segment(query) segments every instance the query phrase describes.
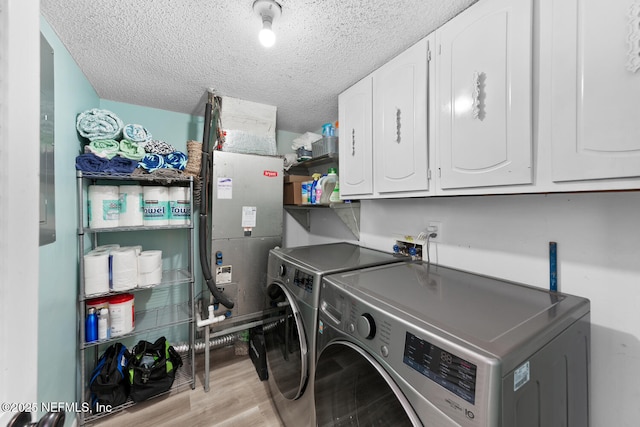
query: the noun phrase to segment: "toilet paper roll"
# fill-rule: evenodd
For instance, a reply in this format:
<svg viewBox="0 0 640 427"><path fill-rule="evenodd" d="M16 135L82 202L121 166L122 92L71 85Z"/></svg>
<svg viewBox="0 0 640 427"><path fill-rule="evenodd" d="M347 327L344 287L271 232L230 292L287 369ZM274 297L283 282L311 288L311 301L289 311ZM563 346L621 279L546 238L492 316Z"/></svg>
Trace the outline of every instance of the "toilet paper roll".
<svg viewBox="0 0 640 427"><path fill-rule="evenodd" d="M144 226L152 226L169 225L169 188L161 186L149 186L143 188L143 194L144 198L143 205L143 216Z"/></svg>
<svg viewBox="0 0 640 427"><path fill-rule="evenodd" d="M158 250L148 250L141 252L138 258L138 283L140 287L146 287L159 284L162 280L162 251Z"/></svg>
<svg viewBox="0 0 640 427"><path fill-rule="evenodd" d="M88 206L89 228L109 228L118 227L119 223L119 186L97 185L92 185L88 187Z"/></svg>
<svg viewBox="0 0 640 427"><path fill-rule="evenodd" d="M91 295L105 293L109 292L109 251L92 251L85 255L84 256L84 281L85 295Z"/></svg>
<svg viewBox="0 0 640 427"><path fill-rule="evenodd" d="M169 190L169 204L170 212L169 221L170 225L184 225L190 223L191 213L189 191L189 187L171 187Z"/></svg>
<svg viewBox="0 0 640 427"><path fill-rule="evenodd" d="M119 226L123 227L142 226L144 225L143 216L143 191L142 186L136 185L119 185L119 192L120 209L119 214Z"/></svg>
<svg viewBox="0 0 640 427"><path fill-rule="evenodd" d="M111 251L112 263L112 289L115 291L121 291L133 289L138 286L138 262L136 250L134 247L122 247Z"/></svg>

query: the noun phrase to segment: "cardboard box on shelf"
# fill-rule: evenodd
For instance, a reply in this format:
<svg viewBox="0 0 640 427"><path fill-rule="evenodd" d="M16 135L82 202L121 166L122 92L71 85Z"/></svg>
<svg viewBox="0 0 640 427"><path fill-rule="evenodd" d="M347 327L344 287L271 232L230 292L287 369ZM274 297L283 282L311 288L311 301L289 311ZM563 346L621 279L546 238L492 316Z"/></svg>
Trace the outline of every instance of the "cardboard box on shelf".
<svg viewBox="0 0 640 427"><path fill-rule="evenodd" d="M284 177L283 204L288 205L302 205L302 183L306 181L310 181L314 179L310 176L296 175L289 175Z"/></svg>

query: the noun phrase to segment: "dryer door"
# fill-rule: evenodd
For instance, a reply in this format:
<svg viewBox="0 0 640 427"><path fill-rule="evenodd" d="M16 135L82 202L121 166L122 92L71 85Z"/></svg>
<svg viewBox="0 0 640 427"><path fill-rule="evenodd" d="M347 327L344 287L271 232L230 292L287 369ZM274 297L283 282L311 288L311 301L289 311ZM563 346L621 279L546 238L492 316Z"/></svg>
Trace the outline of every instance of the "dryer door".
<svg viewBox="0 0 640 427"><path fill-rule="evenodd" d="M281 283L271 283L266 291L272 306L280 308L274 316L265 321L264 334L269 374L273 379L282 395L286 398L292 400L299 398L304 390L308 376L308 348L301 314L295 301L289 291Z"/></svg>
<svg viewBox="0 0 640 427"><path fill-rule="evenodd" d="M422 426L421 422L408 401L390 376L375 359L354 344L344 341L335 341L324 348L317 361L314 388L317 423L319 427L340 425L351 426Z"/></svg>

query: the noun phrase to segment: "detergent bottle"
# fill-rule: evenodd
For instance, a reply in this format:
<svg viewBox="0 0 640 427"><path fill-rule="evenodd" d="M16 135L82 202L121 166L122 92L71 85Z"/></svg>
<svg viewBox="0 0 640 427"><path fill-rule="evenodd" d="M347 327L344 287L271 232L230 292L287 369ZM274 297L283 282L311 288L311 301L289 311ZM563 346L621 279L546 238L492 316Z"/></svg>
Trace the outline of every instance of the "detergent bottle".
<svg viewBox="0 0 640 427"><path fill-rule="evenodd" d="M337 175L336 177L336 181L335 186L331 194L329 199L330 203L341 203L342 201L340 198L339 183L339 179Z"/></svg>
<svg viewBox="0 0 640 427"><path fill-rule="evenodd" d="M328 173L322 182L322 194L320 203L325 204L330 204L330 199L333 193L334 189L337 184L338 179L337 172L336 168L329 168Z"/></svg>

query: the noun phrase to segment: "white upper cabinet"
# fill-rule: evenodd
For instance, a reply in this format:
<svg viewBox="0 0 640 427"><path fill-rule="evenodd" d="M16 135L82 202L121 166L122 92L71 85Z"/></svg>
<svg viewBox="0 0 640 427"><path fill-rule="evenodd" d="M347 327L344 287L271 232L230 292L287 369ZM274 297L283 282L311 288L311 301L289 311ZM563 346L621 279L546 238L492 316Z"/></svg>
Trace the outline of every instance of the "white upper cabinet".
<svg viewBox="0 0 640 427"><path fill-rule="evenodd" d="M440 189L447 189L526 184L532 183L532 0L482 0L460 14L436 31L437 54L436 58L437 98L437 161Z"/></svg>
<svg viewBox="0 0 640 427"><path fill-rule="evenodd" d="M430 39L425 38L391 60L373 73L373 126L374 190L378 193L405 192L426 191L429 187L428 173L429 169L427 131L427 53Z"/></svg>
<svg viewBox="0 0 640 427"><path fill-rule="evenodd" d="M339 122L340 132L339 155L340 163L339 176L341 197L366 196L372 194L373 186L372 166L373 162L372 151L372 79L371 74L339 95Z"/></svg>
<svg viewBox="0 0 640 427"><path fill-rule="evenodd" d="M605 0L553 0L551 60L552 180L557 181L569 181L640 176L640 1L634 0L615 1Z"/></svg>

